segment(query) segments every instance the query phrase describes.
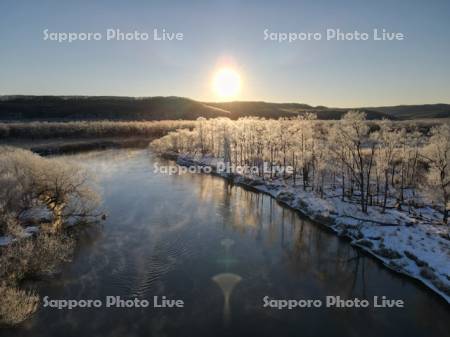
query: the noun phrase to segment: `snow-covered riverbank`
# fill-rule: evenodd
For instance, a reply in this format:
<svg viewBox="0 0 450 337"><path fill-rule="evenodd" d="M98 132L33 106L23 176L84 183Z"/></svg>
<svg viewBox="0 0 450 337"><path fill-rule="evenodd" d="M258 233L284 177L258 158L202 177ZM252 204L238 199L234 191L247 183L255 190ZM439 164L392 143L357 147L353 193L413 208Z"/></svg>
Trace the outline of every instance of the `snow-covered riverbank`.
<svg viewBox="0 0 450 337"><path fill-rule="evenodd" d="M441 214L430 207L424 207L410 212L394 209L388 209L383 214L379 208L369 207L368 214L362 213L358 204L343 202L339 196L326 195L322 199L312 192L304 191L302 187L289 185L282 180L264 181L258 177L216 172L217 174L238 184L270 195L280 202L304 214L313 220L328 227L338 235L349 239L352 245L359 247L383 262L390 269L417 279L442 297L450 304L450 235L449 226L438 224ZM167 154L181 166L210 166L213 170L220 162L211 158L196 158L172 154Z"/></svg>

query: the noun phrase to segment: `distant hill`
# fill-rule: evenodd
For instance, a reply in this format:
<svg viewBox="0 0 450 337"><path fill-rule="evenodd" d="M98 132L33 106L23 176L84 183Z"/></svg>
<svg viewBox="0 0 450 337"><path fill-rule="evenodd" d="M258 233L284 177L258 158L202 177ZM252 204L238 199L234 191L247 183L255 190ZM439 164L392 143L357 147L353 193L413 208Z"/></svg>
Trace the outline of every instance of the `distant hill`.
<svg viewBox="0 0 450 337"><path fill-rule="evenodd" d="M382 112L400 119L415 119L442 118L446 118L450 117L450 104L426 104L424 105L408 105L390 106L382 107L366 108L375 111Z"/></svg>
<svg viewBox="0 0 450 337"><path fill-rule="evenodd" d="M322 106L314 107L306 104L294 103L279 103L240 101L221 103L206 103L180 97L147 97L143 98L106 96L0 96L0 120L46 120L50 121L63 120L152 120L180 119L191 120L201 117L209 118L218 117L228 117L234 119L246 116L256 116L266 118L293 117L310 112L317 114L319 119L339 119L350 109L340 108L329 108ZM368 119L380 119L385 118L394 119L443 118L450 117L450 104L436 104L432 105L409 105L381 107L357 108L366 112Z"/></svg>
<svg viewBox="0 0 450 337"><path fill-rule="evenodd" d="M237 118L243 116L254 116L268 118L293 117L293 116L302 115L309 112L315 113L319 119L339 119L350 109L330 108L321 106L319 107L314 107L309 105L296 103L280 103L258 102L244 102L236 101L238 102L214 103L208 103L208 105L220 108L229 111L232 118ZM368 119L382 119L384 118L397 119L381 111L375 111L363 108L366 113Z"/></svg>
<svg viewBox="0 0 450 337"><path fill-rule="evenodd" d="M229 112L190 99L178 97L157 97L141 98L127 97L93 96L3 96L0 100L0 120L119 120L154 120L181 119L192 120L202 116L208 118L223 116L229 116Z"/></svg>

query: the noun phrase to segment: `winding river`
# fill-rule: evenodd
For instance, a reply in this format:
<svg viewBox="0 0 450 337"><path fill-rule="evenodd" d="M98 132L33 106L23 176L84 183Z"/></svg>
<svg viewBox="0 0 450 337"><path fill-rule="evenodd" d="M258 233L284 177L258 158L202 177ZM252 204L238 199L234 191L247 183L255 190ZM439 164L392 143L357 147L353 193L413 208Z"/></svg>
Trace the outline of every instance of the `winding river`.
<svg viewBox="0 0 450 337"><path fill-rule="evenodd" d="M2 336L64 337L75 336L312 336L449 336L450 309L448 305L436 295L415 282L389 271L342 240L293 211L283 207L268 196L230 185L221 178L202 174L166 175L154 172L153 163L165 163L147 150L108 150L67 156L96 173L102 193L103 206L108 216L102 227L88 232L83 238L72 262L63 267L62 275L37 284L39 294L54 299L99 299L105 302L105 296L145 299L152 303L154 296L183 300L185 308L80 308L60 310L41 306L35 316L17 328L0 330ZM320 299L325 303L326 296L372 299L383 296L404 301L404 308L298 308L281 310L264 306L263 297L268 296L272 299ZM225 273L240 278L230 295L229 316L224 316L224 296L220 287L212 278Z"/></svg>

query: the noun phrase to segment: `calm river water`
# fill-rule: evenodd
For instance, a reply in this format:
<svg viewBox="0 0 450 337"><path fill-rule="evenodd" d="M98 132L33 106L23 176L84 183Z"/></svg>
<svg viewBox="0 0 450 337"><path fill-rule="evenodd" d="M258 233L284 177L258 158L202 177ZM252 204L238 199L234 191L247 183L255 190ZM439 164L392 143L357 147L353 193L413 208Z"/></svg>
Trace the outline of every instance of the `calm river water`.
<svg viewBox="0 0 450 337"><path fill-rule="evenodd" d="M170 176L153 172L154 162L165 163L146 150L109 150L69 156L96 173L102 193L103 207L109 216L101 229L92 231L84 237L72 263L65 266L61 275L37 285L40 295L55 299L99 299L105 303L105 296L120 296L124 299L135 298L153 301L154 296L184 300L184 308L97 308L62 310L41 307L34 317L18 328L0 330L1 336L56 336L231 336L449 336L450 313L448 304L422 286L386 270L370 257L366 257L348 244L295 212L281 206L267 196L229 185L221 178L199 174ZM325 296L340 296L344 298L371 298L384 295L390 298L405 300L405 308L302 308L281 310L263 307L265 295L275 299L318 299L325 301ZM212 278L223 273L231 273L241 278L231 293L228 318L224 316L224 297L221 289Z"/></svg>

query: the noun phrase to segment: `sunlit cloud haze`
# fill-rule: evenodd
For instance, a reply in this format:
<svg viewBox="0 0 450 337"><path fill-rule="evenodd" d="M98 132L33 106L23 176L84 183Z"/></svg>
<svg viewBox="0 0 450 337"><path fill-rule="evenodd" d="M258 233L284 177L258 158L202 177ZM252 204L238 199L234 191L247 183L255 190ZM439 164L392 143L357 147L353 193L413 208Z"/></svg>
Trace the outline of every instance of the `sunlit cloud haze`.
<svg viewBox="0 0 450 337"><path fill-rule="evenodd" d="M151 96L183 96L205 101L234 100L261 100L279 102L299 102L311 104L343 107L430 103L450 103L450 38L450 1L275 1L271 3L258 1L68 1L24 1L2 0L0 4L0 94L104 95ZM344 31L370 32L376 28L403 33L407 38L402 41L299 41L288 43L264 40L264 29L274 32L324 32L329 28L338 28ZM110 27L126 32L136 30L153 34L154 28L183 33L183 39L174 41L79 41L60 43L43 39L43 31L58 32L104 32ZM235 90L236 83L223 84L232 95L218 95L219 90L213 84L215 74L223 68L230 68L239 78L239 90Z"/></svg>

